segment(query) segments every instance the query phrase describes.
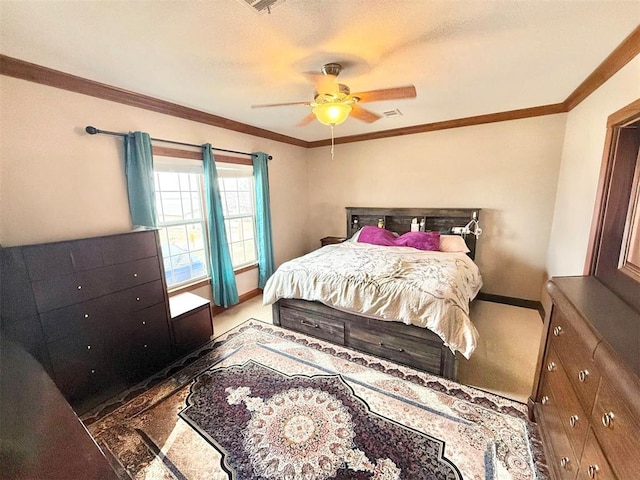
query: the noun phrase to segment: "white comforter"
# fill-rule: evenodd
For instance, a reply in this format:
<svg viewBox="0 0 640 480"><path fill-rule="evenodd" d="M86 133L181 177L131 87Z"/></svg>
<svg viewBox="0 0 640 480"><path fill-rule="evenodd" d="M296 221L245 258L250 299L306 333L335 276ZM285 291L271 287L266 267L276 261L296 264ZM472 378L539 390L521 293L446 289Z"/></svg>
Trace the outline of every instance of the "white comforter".
<svg viewBox="0 0 640 480"><path fill-rule="evenodd" d="M340 244L326 246L310 253L282 264L268 281L264 288L263 301L266 306L282 298L294 298L320 302L331 307L383 320L392 320L427 328L437 334L452 351L460 351L468 360L476 346L478 333L469 318L469 303L483 286L478 267L466 254L422 251L409 247L379 246L355 242L345 242Z"/></svg>

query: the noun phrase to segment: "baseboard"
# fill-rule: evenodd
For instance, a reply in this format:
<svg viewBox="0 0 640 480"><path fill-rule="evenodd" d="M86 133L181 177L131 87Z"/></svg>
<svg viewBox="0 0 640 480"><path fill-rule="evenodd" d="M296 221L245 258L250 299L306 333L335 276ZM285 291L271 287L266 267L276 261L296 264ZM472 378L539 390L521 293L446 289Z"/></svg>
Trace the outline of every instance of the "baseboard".
<svg viewBox="0 0 640 480"><path fill-rule="evenodd" d="M481 292L477 295L476 299L490 302L510 305L525 308L536 310L538 311L543 321L545 317L545 311L541 302L513 297L509 297Z"/></svg>
<svg viewBox="0 0 640 480"><path fill-rule="evenodd" d="M262 289L257 288L239 296L239 303L233 306L236 306L253 298L262 294ZM224 307L213 305L213 315L215 315L225 311L229 308L233 307Z"/></svg>

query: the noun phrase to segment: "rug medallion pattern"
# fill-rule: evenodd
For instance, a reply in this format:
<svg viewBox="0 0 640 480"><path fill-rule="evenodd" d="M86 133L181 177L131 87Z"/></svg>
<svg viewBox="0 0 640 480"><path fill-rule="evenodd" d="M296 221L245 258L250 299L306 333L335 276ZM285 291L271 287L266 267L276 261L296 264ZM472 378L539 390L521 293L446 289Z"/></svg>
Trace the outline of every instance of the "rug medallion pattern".
<svg viewBox="0 0 640 480"><path fill-rule="evenodd" d="M84 422L124 479L309 479L373 479L377 480L416 479L548 479L535 424L528 422L524 405L399 365L257 321L248 321L154 378L149 385L112 404L85 415Z"/></svg>

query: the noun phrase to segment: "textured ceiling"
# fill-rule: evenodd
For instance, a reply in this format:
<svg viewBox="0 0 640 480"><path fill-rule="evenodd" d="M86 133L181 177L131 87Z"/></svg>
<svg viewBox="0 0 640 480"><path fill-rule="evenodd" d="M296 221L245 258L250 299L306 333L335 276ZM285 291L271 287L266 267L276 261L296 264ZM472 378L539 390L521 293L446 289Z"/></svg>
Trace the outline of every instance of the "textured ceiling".
<svg viewBox="0 0 640 480"><path fill-rule="evenodd" d="M338 78L355 92L413 84L418 98L362 104L378 114L399 108L403 115L368 124L352 118L336 128L336 136L353 135L562 102L640 23L640 1L595 1L365 0L286 0L276 5L269 14L258 14L243 4L244 0L164 1L13 1L1 0L0 5L0 53L12 57L308 141L328 139L331 130L315 121L303 128L295 125L310 112L304 105L252 110L250 105L313 100L314 88L305 72L318 72L324 63L341 62L346 68Z"/></svg>

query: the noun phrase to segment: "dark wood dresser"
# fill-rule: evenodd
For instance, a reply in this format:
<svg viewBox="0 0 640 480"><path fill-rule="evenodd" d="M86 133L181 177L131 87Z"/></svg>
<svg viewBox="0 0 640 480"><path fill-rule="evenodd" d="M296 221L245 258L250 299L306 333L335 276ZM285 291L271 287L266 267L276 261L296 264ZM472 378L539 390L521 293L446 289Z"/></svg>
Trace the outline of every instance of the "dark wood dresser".
<svg viewBox="0 0 640 480"><path fill-rule="evenodd" d="M167 295L157 231L141 231L103 237L2 249L2 335L14 339L39 361L77 412L82 413L141 380L168 364L173 359Z"/></svg>
<svg viewBox="0 0 640 480"><path fill-rule="evenodd" d="M551 472L555 479L593 479L632 480L640 477L640 314L623 302L594 277L563 277L551 279L546 286L553 302L551 312L546 321L533 391L529 403L529 415L538 422Z"/></svg>

